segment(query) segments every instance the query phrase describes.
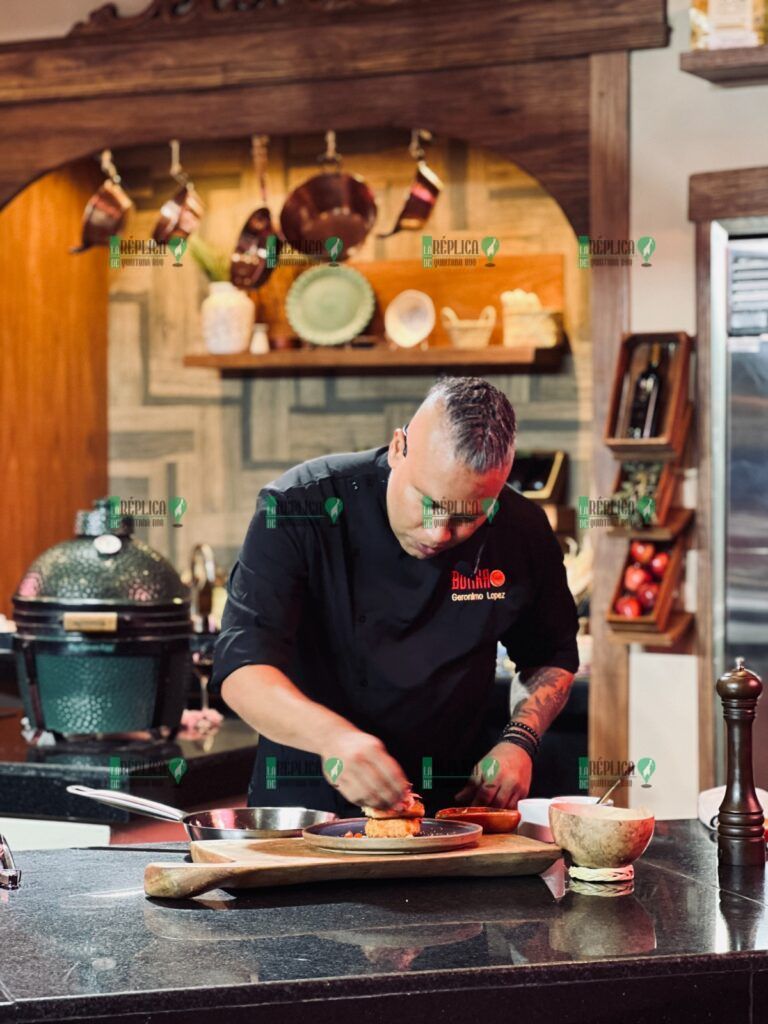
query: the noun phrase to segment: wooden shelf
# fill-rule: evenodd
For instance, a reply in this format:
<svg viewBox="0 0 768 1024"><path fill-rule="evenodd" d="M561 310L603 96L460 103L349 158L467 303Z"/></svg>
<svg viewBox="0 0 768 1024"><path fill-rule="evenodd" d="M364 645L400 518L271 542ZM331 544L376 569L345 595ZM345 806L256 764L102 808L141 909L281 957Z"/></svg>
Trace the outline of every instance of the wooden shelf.
<svg viewBox="0 0 768 1024"><path fill-rule="evenodd" d="M259 355L244 353L229 355L195 354L184 357L184 366L216 369L225 377L269 377L313 375L388 374L422 374L437 370L444 370L530 374L555 372L560 369L566 346L551 348L508 348L498 345L476 350L464 350L437 346L421 350L394 350L381 345L373 347L315 347L275 350Z"/></svg>
<svg viewBox="0 0 768 1024"><path fill-rule="evenodd" d="M646 647L663 648L672 648L683 638L690 628L694 619L694 614L686 612L673 612L669 618L668 627L664 632L649 630L623 630L613 627L608 630L608 635L613 642L624 645L639 644Z"/></svg>
<svg viewBox="0 0 768 1024"><path fill-rule="evenodd" d="M672 540L687 529L694 516L694 510L685 508L674 508L669 510L666 524L641 528L613 526L609 528L609 534L613 536L624 536L649 541L667 541Z"/></svg>
<svg viewBox="0 0 768 1024"><path fill-rule="evenodd" d="M680 66L681 70L721 86L732 87L768 83L768 46L759 46L713 50L696 50L680 54Z"/></svg>

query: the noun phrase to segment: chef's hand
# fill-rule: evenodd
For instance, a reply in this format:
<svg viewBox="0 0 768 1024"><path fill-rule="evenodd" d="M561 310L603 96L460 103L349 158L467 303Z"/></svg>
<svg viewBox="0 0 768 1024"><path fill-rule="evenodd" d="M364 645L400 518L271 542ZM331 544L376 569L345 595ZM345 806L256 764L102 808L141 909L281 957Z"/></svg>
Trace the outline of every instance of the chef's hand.
<svg viewBox="0 0 768 1024"><path fill-rule="evenodd" d="M521 747L506 742L495 745L475 768L472 775L465 786L455 797L459 804L469 805L490 806L500 808L515 808L519 800L526 797L530 788L532 772L532 759Z"/></svg>
<svg viewBox="0 0 768 1024"><path fill-rule="evenodd" d="M326 779L339 790L346 799L352 803L382 809L393 808L403 801L410 785L397 761L389 755L383 743L375 736L351 727L331 736L320 755ZM341 761L341 768L336 764Z"/></svg>

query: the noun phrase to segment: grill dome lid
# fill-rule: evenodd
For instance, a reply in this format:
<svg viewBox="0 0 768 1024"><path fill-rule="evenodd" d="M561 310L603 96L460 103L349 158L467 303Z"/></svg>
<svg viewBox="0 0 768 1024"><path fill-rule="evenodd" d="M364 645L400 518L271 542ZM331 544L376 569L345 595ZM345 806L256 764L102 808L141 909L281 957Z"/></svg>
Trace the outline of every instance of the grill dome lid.
<svg viewBox="0 0 768 1024"><path fill-rule="evenodd" d="M91 510L78 511L75 521L75 538L55 545L38 556L26 571L13 598L15 604L50 602L78 606L131 605L142 608L177 606L188 606L189 592L173 566L163 555L132 535L134 523L132 517L116 515L109 499L98 499Z"/></svg>

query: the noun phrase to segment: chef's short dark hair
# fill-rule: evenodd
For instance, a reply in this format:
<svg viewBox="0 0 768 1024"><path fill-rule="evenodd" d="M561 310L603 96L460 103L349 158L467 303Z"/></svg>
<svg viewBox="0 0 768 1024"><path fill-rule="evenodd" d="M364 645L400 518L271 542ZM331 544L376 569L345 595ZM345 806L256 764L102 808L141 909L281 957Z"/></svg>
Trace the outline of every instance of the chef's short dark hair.
<svg viewBox="0 0 768 1024"><path fill-rule="evenodd" d="M453 448L456 456L474 471L480 473L501 467L510 459L515 440L516 420L514 409L506 396L497 388L484 379L475 377L443 377L430 388L425 401L439 401L444 407Z"/></svg>

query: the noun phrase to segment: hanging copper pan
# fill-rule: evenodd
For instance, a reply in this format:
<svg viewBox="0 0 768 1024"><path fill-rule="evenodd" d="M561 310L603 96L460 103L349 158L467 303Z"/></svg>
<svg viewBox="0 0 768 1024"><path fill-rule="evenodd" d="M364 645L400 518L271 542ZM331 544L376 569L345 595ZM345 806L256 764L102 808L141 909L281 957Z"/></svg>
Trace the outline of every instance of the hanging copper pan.
<svg viewBox="0 0 768 1024"><path fill-rule="evenodd" d="M339 171L341 159L335 149L335 133L330 131L326 133L326 153L318 159L326 166L333 165L334 169L314 176L294 190L288 197L281 212L281 228L286 241L297 251L319 259L342 260L353 254L365 239L376 221L377 209L373 193L362 177ZM330 238L340 238L343 248L341 252L325 245Z"/></svg>
<svg viewBox="0 0 768 1024"><path fill-rule="evenodd" d="M70 253L77 254L85 251L94 246L106 246L110 244L110 238L120 232L124 224L127 213L133 205L132 201L121 187L121 180L113 162L111 151L105 149L101 155L101 167L107 178L96 192L90 198L85 208L82 226L82 240L80 246L70 247Z"/></svg>
<svg viewBox="0 0 768 1024"><path fill-rule="evenodd" d="M204 212L203 203L188 175L183 169L180 160L180 142L175 139L169 142L172 152L170 174L180 186L172 198L163 203L153 233L153 240L159 244L168 243L172 237L186 238L197 228Z"/></svg>
<svg viewBox="0 0 768 1024"><path fill-rule="evenodd" d="M252 152L254 165L260 184L263 205L252 212L242 229L230 261L230 279L235 286L244 290L254 290L265 284L277 264L282 242L272 221L267 199L266 178L268 135L252 136Z"/></svg>

